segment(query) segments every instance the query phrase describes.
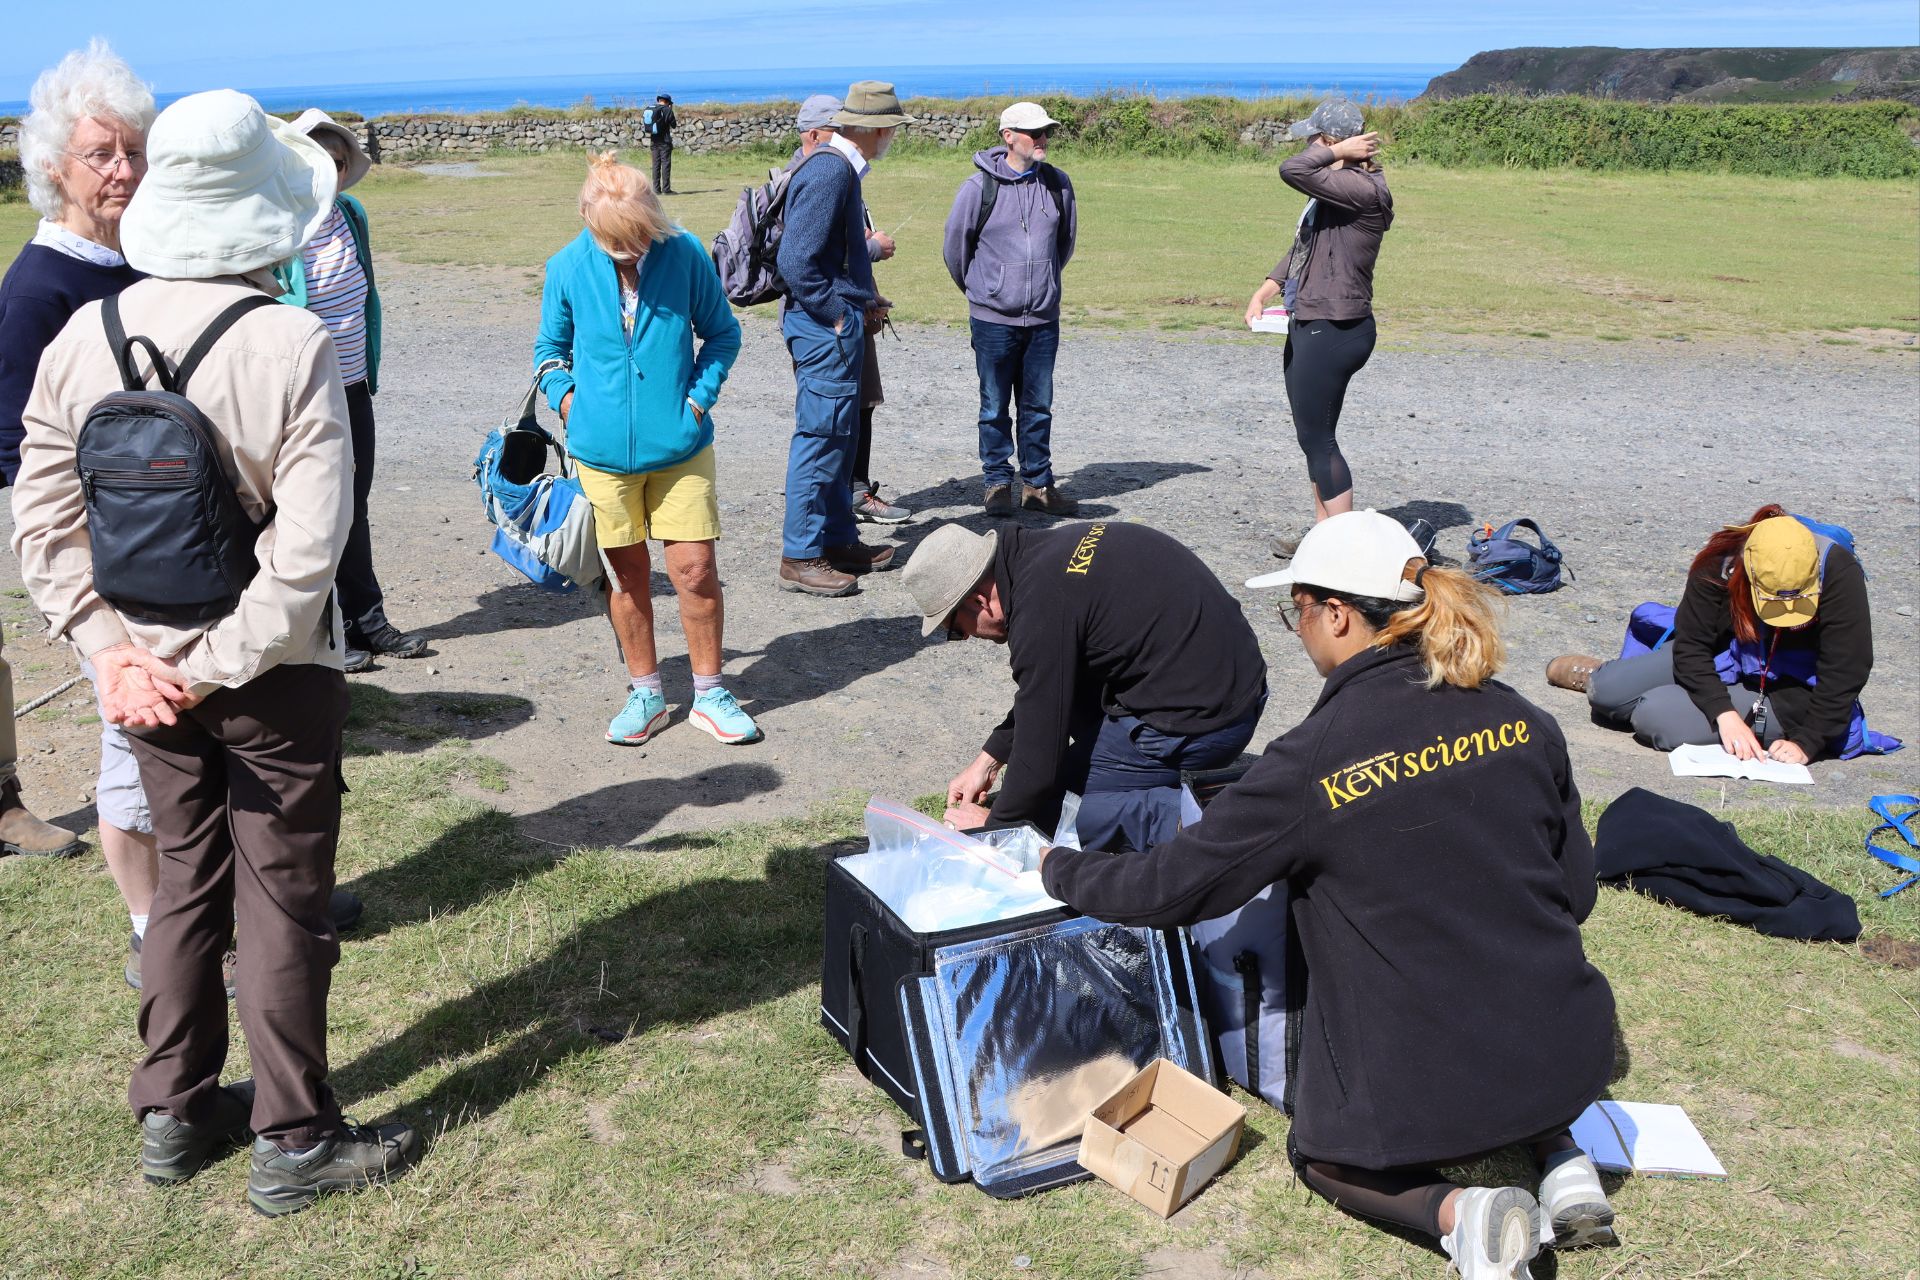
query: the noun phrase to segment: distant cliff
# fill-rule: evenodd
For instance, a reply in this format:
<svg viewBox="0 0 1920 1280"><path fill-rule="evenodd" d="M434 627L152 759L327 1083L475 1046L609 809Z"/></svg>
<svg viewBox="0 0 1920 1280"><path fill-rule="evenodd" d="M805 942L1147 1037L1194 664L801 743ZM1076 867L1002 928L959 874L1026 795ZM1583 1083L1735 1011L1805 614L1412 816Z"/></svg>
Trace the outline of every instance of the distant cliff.
<svg viewBox="0 0 1920 1280"><path fill-rule="evenodd" d="M1601 47L1519 48L1478 53L1460 68L1431 80L1424 96L1443 99L1490 92L1529 95L1569 94L1642 101L1853 101L1888 98L1920 103L1920 46L1858 49L1821 48L1625 49Z"/></svg>

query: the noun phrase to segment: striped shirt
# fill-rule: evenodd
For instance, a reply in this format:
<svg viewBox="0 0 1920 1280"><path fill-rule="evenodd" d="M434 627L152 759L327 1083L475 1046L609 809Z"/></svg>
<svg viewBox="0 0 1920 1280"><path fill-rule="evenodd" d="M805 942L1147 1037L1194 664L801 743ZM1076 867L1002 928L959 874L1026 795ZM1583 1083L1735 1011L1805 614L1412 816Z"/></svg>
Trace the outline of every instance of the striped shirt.
<svg viewBox="0 0 1920 1280"><path fill-rule="evenodd" d="M301 251L307 283L307 308L324 322L334 341L343 383L350 385L368 378L367 325L368 280L358 260L353 231L337 203L311 242Z"/></svg>

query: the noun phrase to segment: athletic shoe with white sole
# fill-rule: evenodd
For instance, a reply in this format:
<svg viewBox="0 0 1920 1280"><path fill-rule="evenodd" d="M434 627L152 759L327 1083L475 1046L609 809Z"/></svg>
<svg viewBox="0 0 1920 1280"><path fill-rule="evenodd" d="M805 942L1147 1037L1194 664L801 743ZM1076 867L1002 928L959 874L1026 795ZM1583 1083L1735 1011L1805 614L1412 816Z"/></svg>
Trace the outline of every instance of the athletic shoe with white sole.
<svg viewBox="0 0 1920 1280"><path fill-rule="evenodd" d="M692 703L689 715L690 722L708 733L723 744L740 745L759 741L763 735L758 725L741 707L729 691L722 686L697 695Z"/></svg>
<svg viewBox="0 0 1920 1280"><path fill-rule="evenodd" d="M641 745L647 742L667 725L670 717L662 693L647 687L632 689L629 697L621 712L617 714L609 724L606 734L607 741L619 745Z"/></svg>
<svg viewBox="0 0 1920 1280"><path fill-rule="evenodd" d="M1527 1264L1540 1249L1540 1207L1531 1195L1519 1187L1489 1188L1466 1188L1455 1204L1456 1227L1440 1241L1462 1280L1533 1280Z"/></svg>
<svg viewBox="0 0 1920 1280"><path fill-rule="evenodd" d="M1552 1168L1542 1179L1538 1197L1542 1213L1541 1244L1557 1249L1570 1249L1593 1245L1608 1245L1618 1242L1613 1226L1615 1212L1607 1199L1596 1168L1585 1153L1577 1153Z"/></svg>

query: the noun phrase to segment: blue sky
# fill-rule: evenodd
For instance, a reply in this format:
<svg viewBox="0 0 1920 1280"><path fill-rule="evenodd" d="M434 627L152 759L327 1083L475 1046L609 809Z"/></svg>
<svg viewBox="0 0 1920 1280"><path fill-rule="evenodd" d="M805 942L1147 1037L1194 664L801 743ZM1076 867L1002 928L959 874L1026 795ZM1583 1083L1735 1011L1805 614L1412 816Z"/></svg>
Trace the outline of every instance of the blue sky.
<svg viewBox="0 0 1920 1280"><path fill-rule="evenodd" d="M1190 0L1017 0L1010 6L913 0L680 0L674 3L555 5L516 0L390 0L386 3L262 3L258 0L100 0L90 3L9 0L0 23L0 101L23 99L36 73L93 34L103 35L161 91L523 76L862 65L890 71L913 65L1185 62L1456 63L1482 49L1526 45L1879 45L1920 43L1920 7L1912 0L1738 3L1673 0L1590 6L1562 0L1482 0L1466 6L1438 0Z"/></svg>

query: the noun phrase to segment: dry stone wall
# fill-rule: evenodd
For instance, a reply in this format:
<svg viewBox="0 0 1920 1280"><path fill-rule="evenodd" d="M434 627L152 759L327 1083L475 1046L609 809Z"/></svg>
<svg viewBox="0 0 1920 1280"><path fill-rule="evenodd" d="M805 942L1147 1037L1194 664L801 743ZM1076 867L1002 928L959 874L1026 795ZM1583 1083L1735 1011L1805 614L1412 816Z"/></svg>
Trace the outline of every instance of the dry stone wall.
<svg viewBox="0 0 1920 1280"><path fill-rule="evenodd" d="M447 155L472 155L494 150L537 151L588 148L640 148L647 145L639 111L577 116L512 115L493 117L385 116L367 122L371 146L382 159L416 159ZM732 113L704 113L682 110L674 134L675 149L697 154L735 150L761 142L788 143L795 139L793 106L773 109ZM990 122L984 117L952 113L922 115L911 129L914 137L957 146L971 131Z"/></svg>

